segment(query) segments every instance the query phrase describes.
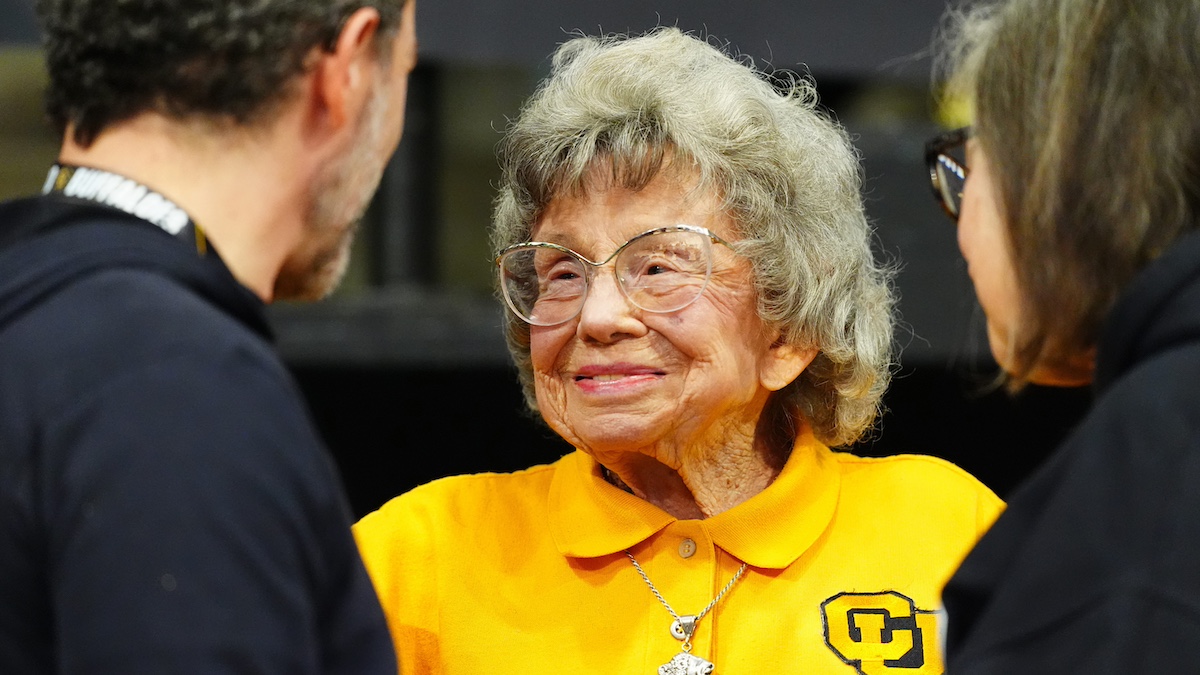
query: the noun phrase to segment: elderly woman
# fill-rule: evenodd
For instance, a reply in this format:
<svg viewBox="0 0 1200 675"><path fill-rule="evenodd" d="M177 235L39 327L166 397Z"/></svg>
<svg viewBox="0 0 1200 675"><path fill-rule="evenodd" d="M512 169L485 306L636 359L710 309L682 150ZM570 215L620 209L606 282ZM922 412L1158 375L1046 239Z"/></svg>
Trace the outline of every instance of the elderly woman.
<svg viewBox="0 0 1200 675"><path fill-rule="evenodd" d="M1200 3L1195 0L1014 0L972 11L959 25L949 48L953 90L974 102L975 126L932 142L928 153L937 192L958 223L958 239L985 314L992 351L1013 385L1092 383L1095 405L1078 428L1025 486L946 589L949 668L955 675L987 673L1197 673L1194 647L1200 644L1200 327Z"/></svg>
<svg viewBox="0 0 1200 675"><path fill-rule="evenodd" d="M509 129L501 148L503 178L494 213L499 285L509 309L508 337L531 406L577 451L552 464L509 475L477 475L436 481L397 498L357 524L356 533L390 621L404 673L807 673L940 673L936 606L943 581L1002 507L996 496L964 472L937 459L910 456L868 460L829 450L855 441L872 423L888 377L892 326L888 277L874 264L860 198L857 158L841 130L816 109L812 84L795 78L767 80L747 64L675 29L634 38L574 39L558 49L550 76Z"/></svg>

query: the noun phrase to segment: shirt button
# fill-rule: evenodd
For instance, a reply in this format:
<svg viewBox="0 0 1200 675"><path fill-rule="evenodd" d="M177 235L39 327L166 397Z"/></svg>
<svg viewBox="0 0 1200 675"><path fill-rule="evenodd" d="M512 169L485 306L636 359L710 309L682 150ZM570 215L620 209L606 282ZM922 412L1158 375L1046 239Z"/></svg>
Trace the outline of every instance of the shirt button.
<svg viewBox="0 0 1200 675"><path fill-rule="evenodd" d="M678 551L680 556L686 559L692 557L695 553L697 549L696 543L691 538L685 539L679 544Z"/></svg>

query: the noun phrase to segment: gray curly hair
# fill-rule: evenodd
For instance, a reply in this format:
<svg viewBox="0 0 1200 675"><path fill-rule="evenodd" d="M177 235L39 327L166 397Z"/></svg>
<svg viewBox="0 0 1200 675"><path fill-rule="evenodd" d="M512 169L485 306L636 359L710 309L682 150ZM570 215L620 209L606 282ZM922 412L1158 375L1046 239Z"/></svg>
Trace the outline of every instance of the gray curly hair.
<svg viewBox="0 0 1200 675"><path fill-rule="evenodd" d="M819 355L797 380L775 394L767 412L776 436L794 440L800 419L809 423L819 441L842 447L860 438L876 419L893 364L891 273L876 263L861 199L861 168L845 131L818 109L814 83L790 73L762 73L751 62L673 28L660 28L639 36L578 37L565 43L554 53L551 72L508 128L498 150L503 176L494 206L492 241L495 251L527 239L546 206L557 197L586 191L589 170L608 161L615 181L631 190L646 186L668 163L684 166L698 176L697 190L718 196L742 235L737 248L752 261L760 318L781 332L781 341L819 349ZM528 324L507 313L507 338L530 408L536 411Z"/></svg>

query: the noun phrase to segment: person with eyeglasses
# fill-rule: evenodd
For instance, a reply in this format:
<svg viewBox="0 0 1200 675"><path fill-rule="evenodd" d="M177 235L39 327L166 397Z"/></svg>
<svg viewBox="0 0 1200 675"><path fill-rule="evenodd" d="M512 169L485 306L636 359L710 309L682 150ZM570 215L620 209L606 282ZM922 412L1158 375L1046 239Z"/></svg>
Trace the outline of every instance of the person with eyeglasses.
<svg viewBox="0 0 1200 675"><path fill-rule="evenodd" d="M1003 506L992 492L960 469L931 457L860 458L831 448L849 446L873 425L893 363L893 299L888 272L874 260L860 193L860 165L844 131L817 108L813 82L793 74L761 72L743 59L674 28L633 36L579 37L557 49L551 73L508 129L499 149L502 177L493 218L497 285L507 307L507 337L530 407L575 450L555 463L515 473L451 477L414 489L361 520L354 530L395 636L403 673L674 673L761 674L939 673L937 598L945 579Z"/></svg>
<svg viewBox="0 0 1200 675"><path fill-rule="evenodd" d="M1013 494L1008 509L965 561L943 591L948 616L947 671L956 675L1071 673L1196 673L1192 648L1200 644L1200 406L1200 93L1200 3L1193 0L1010 0L958 14L943 38L949 94L973 104L974 125L929 142L927 158L936 197L957 223L959 244L987 320L990 348L1011 389L1034 384L1090 385L1095 399L1087 415L1049 459Z"/></svg>

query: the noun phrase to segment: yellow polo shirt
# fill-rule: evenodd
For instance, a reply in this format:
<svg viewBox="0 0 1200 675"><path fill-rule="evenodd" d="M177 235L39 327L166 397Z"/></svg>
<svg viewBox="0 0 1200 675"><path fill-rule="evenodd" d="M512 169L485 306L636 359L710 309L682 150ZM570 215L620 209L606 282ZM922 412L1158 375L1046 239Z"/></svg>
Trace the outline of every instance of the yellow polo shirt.
<svg viewBox="0 0 1200 675"><path fill-rule="evenodd" d="M921 455L868 459L832 451L810 437L803 437L773 484L747 502L707 520L680 520L602 480L597 462L578 450L555 463L515 473L461 476L435 481L392 500L354 526L356 537L393 632L403 675L438 673L462 675L602 673L654 675L680 651L681 642L669 633L673 619L624 555L629 549L663 597L680 615L700 613L745 562L746 573L695 629L692 653L715 663L714 675L825 674L940 675L943 671L938 646L940 589L968 550L1004 508L1002 502L976 479L947 462Z"/></svg>

